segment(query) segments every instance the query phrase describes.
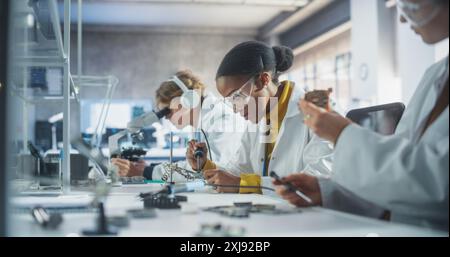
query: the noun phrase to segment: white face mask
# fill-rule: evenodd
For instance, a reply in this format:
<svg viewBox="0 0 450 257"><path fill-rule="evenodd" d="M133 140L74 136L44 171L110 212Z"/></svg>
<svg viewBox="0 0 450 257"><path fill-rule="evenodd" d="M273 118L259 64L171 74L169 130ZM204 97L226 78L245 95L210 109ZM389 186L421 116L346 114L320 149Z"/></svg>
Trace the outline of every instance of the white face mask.
<svg viewBox="0 0 450 257"><path fill-rule="evenodd" d="M399 14L403 16L412 26L418 28L426 26L430 22L437 16L441 8L439 3L435 0L422 0L414 2L407 0L397 0L397 7Z"/></svg>

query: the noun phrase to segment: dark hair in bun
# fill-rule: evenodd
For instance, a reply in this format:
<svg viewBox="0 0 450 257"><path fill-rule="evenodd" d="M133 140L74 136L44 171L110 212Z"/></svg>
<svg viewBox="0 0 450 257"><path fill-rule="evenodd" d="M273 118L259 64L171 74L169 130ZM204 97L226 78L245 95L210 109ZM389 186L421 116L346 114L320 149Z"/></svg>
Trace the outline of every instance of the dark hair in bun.
<svg viewBox="0 0 450 257"><path fill-rule="evenodd" d="M283 72L288 70L292 66L294 58L293 50L289 48L284 46L274 46L273 49L275 55L276 61L276 71L279 72Z"/></svg>
<svg viewBox="0 0 450 257"><path fill-rule="evenodd" d="M257 75L257 74L265 71L269 71L273 73L274 81L277 81L279 73L287 71L292 65L294 56L292 51L289 47L279 46L271 47L263 42L255 41L248 41L239 44L232 48L224 57L217 71L216 78L223 76L244 75Z"/></svg>

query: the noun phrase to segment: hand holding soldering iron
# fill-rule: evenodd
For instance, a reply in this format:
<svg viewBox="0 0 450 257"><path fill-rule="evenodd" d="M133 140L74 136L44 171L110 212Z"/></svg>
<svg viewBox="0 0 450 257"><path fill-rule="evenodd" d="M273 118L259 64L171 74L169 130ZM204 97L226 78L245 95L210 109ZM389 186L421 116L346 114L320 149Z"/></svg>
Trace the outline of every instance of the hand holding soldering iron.
<svg viewBox="0 0 450 257"><path fill-rule="evenodd" d="M206 143L202 142L197 142L196 140L193 140L189 141L188 146L186 153L186 157L189 163L194 170L199 171L203 168L208 158L208 154L207 147Z"/></svg>

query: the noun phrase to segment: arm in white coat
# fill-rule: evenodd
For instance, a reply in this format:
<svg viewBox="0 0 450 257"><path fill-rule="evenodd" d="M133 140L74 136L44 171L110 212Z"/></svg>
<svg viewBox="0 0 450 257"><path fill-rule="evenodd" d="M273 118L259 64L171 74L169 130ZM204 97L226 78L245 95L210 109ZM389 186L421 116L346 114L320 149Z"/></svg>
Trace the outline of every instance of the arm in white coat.
<svg viewBox="0 0 450 257"><path fill-rule="evenodd" d="M335 148L333 180L365 199L392 211L403 213L411 212L411 206L414 206L414 211L417 215L431 217L436 214L436 209L447 210L448 216L449 152L448 129L447 136L443 136L442 140L433 144L428 144L421 141L417 144L401 136L382 136L356 125L349 125L342 133Z"/></svg>
<svg viewBox="0 0 450 257"><path fill-rule="evenodd" d="M246 131L247 122L238 114L234 113L233 110L226 106L223 102L216 100L212 106L210 106L211 110L202 117L202 126L208 140L212 156L208 158L219 166L223 166L219 163L227 163L231 156L235 155L240 147L242 134ZM211 104L211 101L207 101Z"/></svg>
<svg viewBox="0 0 450 257"><path fill-rule="evenodd" d="M223 170L231 173L236 176L240 176L241 173L254 173L254 167L252 166L250 154L252 141L250 136L250 132L246 131L242 135L240 139L240 144L236 152L226 159L226 162L216 163L218 167Z"/></svg>
<svg viewBox="0 0 450 257"><path fill-rule="evenodd" d="M309 132L310 138L311 138L308 143L305 147L303 153L303 170L298 172L304 172L311 175L318 177L329 177L332 171L333 153L333 148L332 144L327 141L320 138L311 132Z"/></svg>
<svg viewBox="0 0 450 257"><path fill-rule="evenodd" d="M335 210L354 214L378 219L382 218L385 213L384 209L378 206L359 197L351 192L330 179L326 178L319 178L318 182L320 187L322 202L322 207Z"/></svg>

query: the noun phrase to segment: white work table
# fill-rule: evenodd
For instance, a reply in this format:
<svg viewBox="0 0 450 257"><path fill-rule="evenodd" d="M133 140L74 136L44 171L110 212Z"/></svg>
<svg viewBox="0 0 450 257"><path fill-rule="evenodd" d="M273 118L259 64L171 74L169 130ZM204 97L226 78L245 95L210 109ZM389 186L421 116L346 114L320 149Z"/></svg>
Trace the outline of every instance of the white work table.
<svg viewBox="0 0 450 257"><path fill-rule="evenodd" d="M315 207L302 209L299 213L275 215L251 213L249 218L231 218L215 213L200 211L194 214L185 214L179 210L157 210L157 217L146 219L130 219L130 227L120 229L119 236L141 236L170 237L174 236L185 237L194 236L200 230L201 224L210 224L219 223L223 225L244 227L246 231L245 236L266 237L293 236L355 236L359 237L376 236L448 236L448 232L439 231L401 224L386 222L338 212L322 208ZM59 229L54 231L44 230L37 225L29 214L16 214L11 217L12 223L15 224L12 232L14 236L70 236L81 235L81 229L94 228L96 213L63 213L64 220ZM280 199L263 195L231 194L222 194L206 192L196 192L183 194L188 197L188 202L200 207L209 207L223 205L231 205L235 202L251 202L255 204L274 204L286 207L286 203ZM138 193L157 189L160 185L128 185L113 189L106 203L106 215L111 216L124 215L128 209L142 208L143 204L137 197ZM86 197L86 193L73 190L73 196Z"/></svg>

